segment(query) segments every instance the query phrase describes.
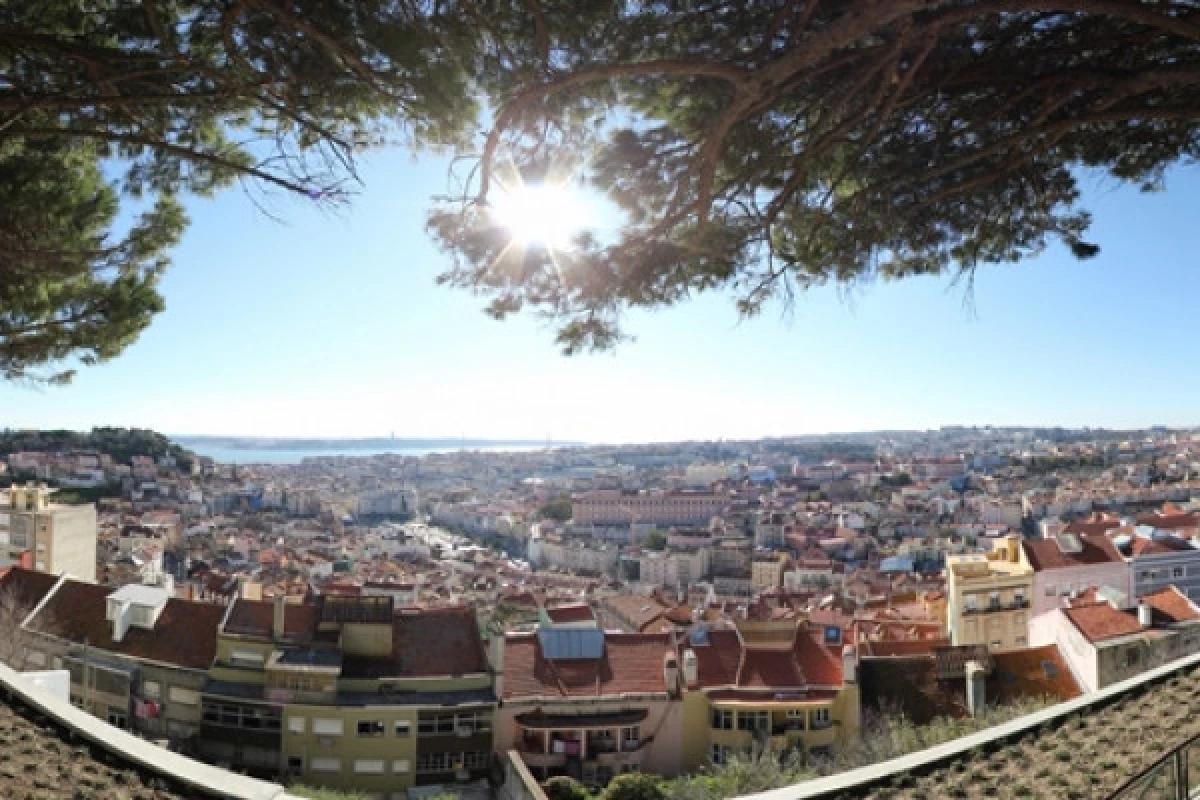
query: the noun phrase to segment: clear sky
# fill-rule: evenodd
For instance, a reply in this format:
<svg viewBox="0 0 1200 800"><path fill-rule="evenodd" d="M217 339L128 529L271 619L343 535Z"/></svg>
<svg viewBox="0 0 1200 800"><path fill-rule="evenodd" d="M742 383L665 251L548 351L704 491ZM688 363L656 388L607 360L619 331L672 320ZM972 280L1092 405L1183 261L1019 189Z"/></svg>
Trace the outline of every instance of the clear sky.
<svg viewBox="0 0 1200 800"><path fill-rule="evenodd" d="M281 436L446 436L623 441L731 438L885 428L927 428L947 424L1032 424L1128 426L1200 424L1200 358L1197 354L1200 226L1200 170L1176 169L1165 193L1148 195L1089 179L1084 201L1096 214L1092 238L1104 248L1099 258L1079 263L1057 248L1034 262L982 268L977 277L973 311L965 307L963 290L933 278L872 286L847 299L832 288L801 298L789 321L776 310L740 323L727 296L703 296L672 310L631 316L629 329L638 339L611 353L565 358L554 348L552 331L530 316L495 322L481 312L483 300L433 284L445 261L423 230L428 197L446 189L446 163L396 151L372 155L361 170L367 185L348 210L329 213L286 198L273 206L286 223L268 219L238 190L188 204L193 222L162 286L167 308L135 345L110 364L83 369L71 386L37 390L0 386L0 426L85 429L95 425L147 426L167 433Z"/></svg>

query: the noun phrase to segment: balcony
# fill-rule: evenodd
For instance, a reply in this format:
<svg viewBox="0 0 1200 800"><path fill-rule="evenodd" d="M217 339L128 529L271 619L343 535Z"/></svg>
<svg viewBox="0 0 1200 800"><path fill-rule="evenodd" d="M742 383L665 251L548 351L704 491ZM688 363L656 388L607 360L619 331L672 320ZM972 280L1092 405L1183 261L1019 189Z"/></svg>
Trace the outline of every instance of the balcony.
<svg viewBox="0 0 1200 800"><path fill-rule="evenodd" d="M990 603L985 607L964 608L962 612L964 616L989 613L1013 611L1027 609L1031 606L1028 599L1012 600L1007 603Z"/></svg>
<svg viewBox="0 0 1200 800"><path fill-rule="evenodd" d="M564 753L554 753L534 752L523 750L519 751L521 759L528 766L532 768L549 769L559 769L565 767L567 760L567 755Z"/></svg>
<svg viewBox="0 0 1200 800"><path fill-rule="evenodd" d="M644 747L639 749L598 753L595 758L596 762L602 766L615 768L624 765L631 765L640 766L644 760L645 752Z"/></svg>

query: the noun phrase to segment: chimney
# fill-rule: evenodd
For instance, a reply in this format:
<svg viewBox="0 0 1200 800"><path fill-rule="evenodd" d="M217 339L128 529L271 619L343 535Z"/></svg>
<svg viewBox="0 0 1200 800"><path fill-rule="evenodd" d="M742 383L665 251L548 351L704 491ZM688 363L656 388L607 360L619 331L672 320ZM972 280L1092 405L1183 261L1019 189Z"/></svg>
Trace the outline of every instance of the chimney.
<svg viewBox="0 0 1200 800"><path fill-rule="evenodd" d="M286 596L283 592L278 592L273 599L274 607L272 632L274 640L280 640L284 639L286 614Z"/></svg>
<svg viewBox="0 0 1200 800"><path fill-rule="evenodd" d="M857 681L857 652L855 646L851 644L846 644L843 648L843 680L845 684L855 684Z"/></svg>
<svg viewBox="0 0 1200 800"><path fill-rule="evenodd" d="M690 648L683 650L683 676L685 684L692 686L698 682L698 659L694 650Z"/></svg>
<svg viewBox="0 0 1200 800"><path fill-rule="evenodd" d="M1147 628L1152 627L1152 609L1150 605L1144 601L1140 601L1137 607L1138 622L1142 627Z"/></svg>
<svg viewBox="0 0 1200 800"><path fill-rule="evenodd" d="M679 683L680 673L677 656L673 652L669 652L664 655L664 681L667 691L672 695L676 695L679 691Z"/></svg>
<svg viewBox="0 0 1200 800"><path fill-rule="evenodd" d="M506 635L502 632L496 632L491 635L489 644L490 650L490 661L493 674L494 692L498 698L503 699L504 683L504 654Z"/></svg>
<svg viewBox="0 0 1200 800"><path fill-rule="evenodd" d="M965 668L966 676L966 689L968 712L971 717L978 716L986 710L986 692L985 688L986 672L983 666L978 661L968 661Z"/></svg>

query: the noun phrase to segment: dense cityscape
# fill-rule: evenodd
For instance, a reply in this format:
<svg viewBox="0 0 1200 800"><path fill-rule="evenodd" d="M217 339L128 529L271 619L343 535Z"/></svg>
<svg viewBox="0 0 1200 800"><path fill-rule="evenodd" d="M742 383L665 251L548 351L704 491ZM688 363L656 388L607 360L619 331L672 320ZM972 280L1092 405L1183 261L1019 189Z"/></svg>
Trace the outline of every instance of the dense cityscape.
<svg viewBox="0 0 1200 800"><path fill-rule="evenodd" d="M109 724L206 762L270 781L383 797L445 792L485 797L511 773L510 756L546 791L599 792L626 772L660 776L676 785L746 759L769 759L812 777L871 762L872 742L906 727L927 733L958 719L960 734L1056 703L1087 696L1200 650L1200 433L1184 430L1106 431L960 427L928 431L669 444L314 457L278 465L218 463L149 433L102 429L68 442L34 433L7 434L0 537L3 659L14 670L67 670L71 703Z"/></svg>

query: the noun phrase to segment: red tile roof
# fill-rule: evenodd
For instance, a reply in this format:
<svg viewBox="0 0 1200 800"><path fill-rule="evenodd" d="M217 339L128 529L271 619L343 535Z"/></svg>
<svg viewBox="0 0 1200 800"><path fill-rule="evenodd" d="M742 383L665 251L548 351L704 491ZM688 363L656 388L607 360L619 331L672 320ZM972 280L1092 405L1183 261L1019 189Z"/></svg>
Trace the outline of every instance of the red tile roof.
<svg viewBox="0 0 1200 800"><path fill-rule="evenodd" d="M11 566L0 580L0 591L13 593L14 609L23 609L31 612L46 594L52 589L59 579L57 575Z"/></svg>
<svg viewBox="0 0 1200 800"><path fill-rule="evenodd" d="M1037 571L1052 570L1107 563L1122 563L1123 559L1110 539L1102 534L1083 535L1077 536L1082 547L1079 553L1070 553L1062 551L1055 539L1023 540L1022 545L1031 566Z"/></svg>
<svg viewBox="0 0 1200 800"><path fill-rule="evenodd" d="M804 627L798 627L791 649L779 650L743 647L736 630L713 631L708 634L708 644L691 644L697 658L697 684L701 687L771 688L796 689L812 686L842 686L842 669L840 659L820 643L821 631L808 632Z"/></svg>
<svg viewBox="0 0 1200 800"><path fill-rule="evenodd" d="M106 619L106 600L114 588L68 580L54 593L31 623L32 629L81 644L86 641L92 647L133 657L207 671L215 658L217 630L227 608L221 605L170 598L151 630L131 626L119 643L112 640L113 623Z"/></svg>
<svg viewBox="0 0 1200 800"><path fill-rule="evenodd" d="M257 601L238 598L229 616L224 629L226 633L267 638L272 636L274 617L274 603L270 601ZM315 606L308 604L286 603L284 631L286 637L296 641L309 641L315 636L319 610Z"/></svg>
<svg viewBox="0 0 1200 800"><path fill-rule="evenodd" d="M1200 610L1182 593L1175 586L1170 586L1155 592L1141 596L1139 600L1148 604L1154 611L1153 617L1156 623L1175 623L1189 621L1200 620Z"/></svg>
<svg viewBox="0 0 1200 800"><path fill-rule="evenodd" d="M1051 644L1042 647L992 653L993 671L986 688L988 703L1010 704L1027 697L1049 697L1061 703L1080 696L1081 692L1068 665L1062 657L1057 645Z"/></svg>
<svg viewBox="0 0 1200 800"><path fill-rule="evenodd" d="M566 697L611 696L630 693L661 693L667 691L664 672L664 657L672 651L669 636L665 634L605 633L604 652L600 659L550 660L543 657L537 634L509 634L505 641L503 697L507 698L536 696L562 696Z"/></svg>
<svg viewBox="0 0 1200 800"><path fill-rule="evenodd" d="M1136 613L1118 610L1108 603L1101 602L1093 604L1063 609L1068 618L1089 641L1096 642L1112 638L1139 633L1143 630L1137 619Z"/></svg>
<svg viewBox="0 0 1200 800"><path fill-rule="evenodd" d="M1200 526L1200 515L1182 512L1176 508L1172 508L1166 513L1158 511L1138 517L1137 522L1143 525L1148 525L1161 529L1178 529L1195 528Z"/></svg>
<svg viewBox="0 0 1200 800"><path fill-rule="evenodd" d="M596 619L591 608L585 604L575 604L546 609L547 615L552 622L561 624L565 623L589 621Z"/></svg>
<svg viewBox="0 0 1200 800"><path fill-rule="evenodd" d="M1121 523L1119 516L1099 513L1095 513L1088 517L1070 522L1065 527L1065 532L1080 534L1102 534L1111 529L1120 527Z"/></svg>
<svg viewBox="0 0 1200 800"><path fill-rule="evenodd" d="M395 612L392 625L392 654L384 657L371 657L344 655L342 675L347 678L422 677L454 676L481 673L487 670L488 662L474 612L466 606L449 606L437 608L402 609Z"/></svg>

